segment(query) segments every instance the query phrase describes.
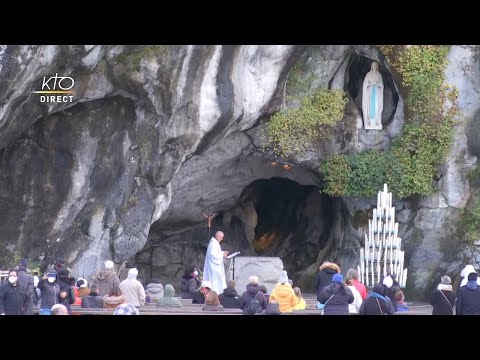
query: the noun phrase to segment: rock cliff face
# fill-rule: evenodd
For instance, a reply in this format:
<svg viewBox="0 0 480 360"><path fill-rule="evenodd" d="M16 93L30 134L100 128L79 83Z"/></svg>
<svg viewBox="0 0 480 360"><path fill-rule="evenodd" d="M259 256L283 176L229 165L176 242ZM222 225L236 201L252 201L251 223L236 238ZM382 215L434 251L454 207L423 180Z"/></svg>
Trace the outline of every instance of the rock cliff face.
<svg viewBox="0 0 480 360"><path fill-rule="evenodd" d="M185 266L191 263L203 268L204 253L211 233L220 229L226 233L225 249L248 255L279 256L292 279L308 289L319 263L326 258L340 262L344 271L355 264L375 199L331 198L320 193L322 182L318 167L329 154L358 152L368 149L384 150L400 134L404 121L404 98L385 58L372 46L50 46L0 46L0 251L0 265L11 263L15 257L28 257L33 264L45 266L56 257L65 257L75 276L88 276L99 270L105 260L113 259L117 265L138 266L145 281L154 276L176 284ZM475 166L479 152L479 70L472 47L452 46L450 52L446 78L460 90L459 104L462 115L455 126L455 137L446 161L439 169L437 192L427 198L399 199L395 202L410 275L407 290L415 297L422 298L443 272L457 275L463 264L475 260L476 249L469 249L452 254L460 213L473 193L466 175ZM286 78L294 64L301 64L304 74L316 74L310 88L326 87L345 90L349 96L346 114L333 131L332 137L303 156L286 160L280 159L264 148L264 123L281 106L296 106L283 100ZM361 83L372 59L378 61L385 84L385 101L381 131L363 130L361 113ZM53 103L41 102L40 95L32 92L41 90L43 78L56 75L74 78L72 102ZM217 213L209 232L204 214Z"/></svg>

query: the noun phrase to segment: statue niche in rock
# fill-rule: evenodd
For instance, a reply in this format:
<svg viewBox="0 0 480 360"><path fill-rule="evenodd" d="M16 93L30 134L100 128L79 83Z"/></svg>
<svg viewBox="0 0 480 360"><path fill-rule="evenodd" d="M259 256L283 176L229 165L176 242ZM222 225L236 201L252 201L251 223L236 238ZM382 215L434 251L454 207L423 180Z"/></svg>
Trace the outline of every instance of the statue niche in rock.
<svg viewBox="0 0 480 360"><path fill-rule="evenodd" d="M382 76L379 71L379 64L374 60L371 65L371 70L366 75L363 84L362 101L362 105L364 124L365 129L382 129L381 119L383 108L383 96L384 86Z"/></svg>

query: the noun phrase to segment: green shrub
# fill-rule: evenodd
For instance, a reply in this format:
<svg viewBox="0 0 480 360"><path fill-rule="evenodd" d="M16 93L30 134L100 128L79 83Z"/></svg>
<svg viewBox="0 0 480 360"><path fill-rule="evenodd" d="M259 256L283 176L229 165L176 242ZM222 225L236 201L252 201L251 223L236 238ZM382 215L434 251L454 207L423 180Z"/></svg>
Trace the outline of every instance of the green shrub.
<svg viewBox="0 0 480 360"><path fill-rule="evenodd" d="M95 68L95 69L98 73L105 74L107 73L108 65L106 60L104 59L102 59L102 60L98 62Z"/></svg>
<svg viewBox="0 0 480 360"><path fill-rule="evenodd" d="M350 156L348 159L351 171L351 176L347 188L347 192L350 194L361 194L362 197L370 197L376 195L379 189L383 187L384 179L385 179L390 165L386 159L387 157L384 153L372 151L365 151L362 156Z"/></svg>
<svg viewBox="0 0 480 360"><path fill-rule="evenodd" d="M477 164L472 170L471 169L467 175L467 179L469 182L471 187L476 188L480 187L480 166Z"/></svg>
<svg viewBox="0 0 480 360"><path fill-rule="evenodd" d="M342 91L325 89L321 89L313 94L305 97L301 100L301 104L299 108L289 109L278 112L272 116L267 125L267 133L268 141L273 142L274 146L274 151L277 155L285 157L296 154L302 154L314 144L318 143L327 137L330 128L343 118L345 106L347 102L346 94Z"/></svg>
<svg viewBox="0 0 480 360"><path fill-rule="evenodd" d="M442 99L438 95L444 80L444 71L447 65L446 57L448 50L448 46L410 46L403 51L396 59L395 67L402 77L402 83L410 92L407 98L407 104L411 112L415 113L415 116L423 118L420 120L428 120L425 118L436 114L443 106Z"/></svg>
<svg viewBox="0 0 480 360"><path fill-rule="evenodd" d="M343 155L336 155L329 158L329 161L323 162L321 171L322 170L324 177L324 182L329 185L325 189L326 193L332 196L341 196L348 193L347 187L349 183L352 171L350 164L347 157Z"/></svg>
<svg viewBox="0 0 480 360"><path fill-rule="evenodd" d="M140 61L144 58L151 58L159 56L165 54L168 48L167 45L149 45L133 51L127 54L120 54L115 58L119 63L123 63L135 71L140 71Z"/></svg>
<svg viewBox="0 0 480 360"><path fill-rule="evenodd" d="M467 242L472 243L476 240L480 239L480 197L474 196L466 207L462 209L459 229L464 238Z"/></svg>

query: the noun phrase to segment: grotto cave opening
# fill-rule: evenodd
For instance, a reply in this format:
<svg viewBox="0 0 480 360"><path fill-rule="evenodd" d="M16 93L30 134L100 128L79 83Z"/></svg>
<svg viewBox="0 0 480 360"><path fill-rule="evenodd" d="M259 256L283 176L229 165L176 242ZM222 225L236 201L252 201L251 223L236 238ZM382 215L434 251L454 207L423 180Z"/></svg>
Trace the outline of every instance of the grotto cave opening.
<svg viewBox="0 0 480 360"><path fill-rule="evenodd" d="M286 269L294 276L316 262L319 252L327 245L334 222L334 199L320 192L319 187L312 185L303 185L287 178L274 177L266 179L256 179L246 186L238 197L235 205L229 209L217 210L209 231L206 220L201 226L187 227L173 234L168 233L157 226L151 226L149 240L145 248L135 258L136 267L142 268L146 278L157 277L176 285L188 264L198 265L200 271L203 270L204 257L209 238L219 230L224 231L225 237L221 248L230 252L241 251L242 256L257 256L280 257Z"/></svg>
<svg viewBox="0 0 480 360"><path fill-rule="evenodd" d="M332 211L332 200L320 192L318 186L308 185L302 185L292 180L284 178L257 179L244 189L239 199L239 205L243 208L248 208L245 204L253 205L257 219L253 234L249 240L250 248L254 255L265 256L277 256L282 258L285 268L292 272L300 271L315 262L319 251L326 245L333 220Z"/></svg>

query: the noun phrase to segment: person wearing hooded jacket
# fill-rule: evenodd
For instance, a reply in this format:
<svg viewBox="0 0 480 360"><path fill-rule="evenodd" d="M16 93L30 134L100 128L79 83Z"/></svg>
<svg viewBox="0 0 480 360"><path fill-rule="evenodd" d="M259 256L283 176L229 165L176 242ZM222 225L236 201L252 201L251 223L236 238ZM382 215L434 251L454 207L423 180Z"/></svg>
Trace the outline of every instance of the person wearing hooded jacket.
<svg viewBox="0 0 480 360"><path fill-rule="evenodd" d="M51 315L51 307L56 304L61 302L60 295L60 288L57 282L57 274L55 270L50 270L44 274L43 278L39 279L38 287L41 292L41 303L40 308L39 315Z"/></svg>
<svg viewBox="0 0 480 360"><path fill-rule="evenodd" d="M368 294L366 299L363 302L359 310L359 315L393 315L394 313L391 303L390 299L386 296L387 292L386 286L380 283L374 284L374 286L372 291Z"/></svg>
<svg viewBox="0 0 480 360"><path fill-rule="evenodd" d="M143 306L145 303L145 291L143 285L137 280L138 272L137 268L131 268L128 272L127 279L123 280L120 284L120 288L127 302L137 307Z"/></svg>
<svg viewBox="0 0 480 360"><path fill-rule="evenodd" d="M478 277L477 272L473 272L468 275L466 285L462 286L459 290L457 296L456 315L480 315L480 288L477 283Z"/></svg>
<svg viewBox="0 0 480 360"><path fill-rule="evenodd" d="M104 303L103 307L109 309L114 309L118 307L119 305L127 303L125 297L122 293L119 286L117 286L112 289L108 295L103 296L103 303ZM95 285L90 285L93 286Z"/></svg>
<svg viewBox="0 0 480 360"><path fill-rule="evenodd" d="M324 315L349 315L349 307L348 305L354 302L354 296L352 292L343 282L343 277L339 272L332 277L332 281L329 286L324 287L317 298L318 302L324 305Z"/></svg>
<svg viewBox="0 0 480 360"><path fill-rule="evenodd" d="M100 271L91 281L91 285L97 285L98 293L102 296L108 296L113 288L120 286L120 280L114 269L114 262L110 260L105 262L104 266L104 270Z"/></svg>
<svg viewBox="0 0 480 360"><path fill-rule="evenodd" d="M269 301L277 300L279 304L280 310L283 313L288 312L292 312L293 307L300 301L295 294L293 289L288 281L288 277L287 272L283 270L276 285L273 289L270 295Z"/></svg>
<svg viewBox="0 0 480 360"><path fill-rule="evenodd" d="M180 300L175 297L175 291L174 287L170 284L166 284L166 285L164 289L164 294L163 298L159 299L156 304L157 307L183 307L183 305Z"/></svg>
<svg viewBox="0 0 480 360"><path fill-rule="evenodd" d="M333 276L337 273L340 273L340 267L336 264L325 260L319 268L319 272L316 277L315 282L314 288L317 293L317 297L318 297L323 288L329 285L332 281Z"/></svg>
<svg viewBox="0 0 480 360"><path fill-rule="evenodd" d="M240 299L240 308L246 316L248 313L248 308L252 300L256 298L259 303L259 305L257 309L257 313L260 313L266 309L267 303L263 294L260 290L258 283L258 276L250 276L248 279L248 283L246 287L246 291L242 295ZM287 280L288 282L288 277Z"/></svg>
<svg viewBox="0 0 480 360"><path fill-rule="evenodd" d="M151 303L155 303L161 298L164 296L164 289L162 284L161 284L159 279L155 278L153 278L145 290L146 296L148 295L149 297L149 302Z"/></svg>

